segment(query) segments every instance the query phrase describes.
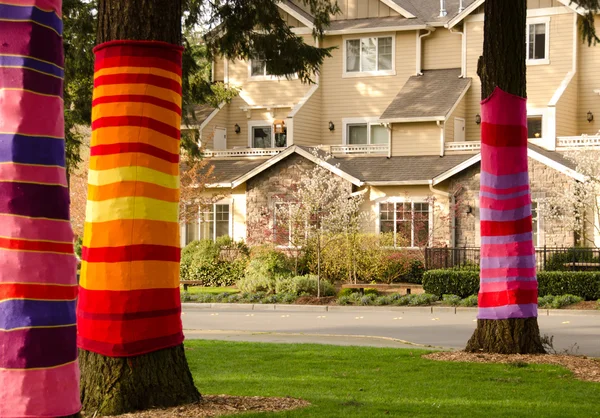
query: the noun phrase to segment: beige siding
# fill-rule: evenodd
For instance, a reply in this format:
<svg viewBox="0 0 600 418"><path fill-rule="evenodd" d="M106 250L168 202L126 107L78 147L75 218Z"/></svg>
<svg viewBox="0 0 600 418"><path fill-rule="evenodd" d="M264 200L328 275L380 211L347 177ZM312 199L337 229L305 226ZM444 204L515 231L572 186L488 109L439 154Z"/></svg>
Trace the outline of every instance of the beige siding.
<svg viewBox="0 0 600 418"><path fill-rule="evenodd" d="M468 122L466 119L466 100L463 98L454 111L449 117L445 125L445 142L454 142L454 125L455 118L461 118L465 119L465 127Z"/></svg>
<svg viewBox="0 0 600 418"><path fill-rule="evenodd" d="M440 138L441 128L435 123L426 122L428 123L405 123L392 125L392 156L412 155L414 156L421 155L439 155L441 150L441 145Z"/></svg>
<svg viewBox="0 0 600 418"><path fill-rule="evenodd" d="M579 75L578 96L579 104L576 116L579 134L585 133L591 135L600 131L600 96L593 91L600 89L600 45L588 47L586 43L579 46ZM590 111L594 114L594 120L591 124L587 122L587 112ZM596 27L600 27L600 17L597 16L595 20Z"/></svg>
<svg viewBox="0 0 600 418"><path fill-rule="evenodd" d="M343 59L343 36L326 37L324 43L325 47L338 47L332 51L332 58L327 59L321 74L322 104L322 115L320 127L324 144L331 145L342 145L343 118L370 117L379 117L392 101L410 76L414 75L415 67L415 32L398 32L396 36L395 57L396 76L387 76L343 77L344 64ZM327 125L330 120L335 124L335 130L330 132ZM364 34L363 36L375 36L384 34Z"/></svg>
<svg viewBox="0 0 600 418"><path fill-rule="evenodd" d="M234 189L206 189L200 196L206 199L214 201L216 199L222 198L218 201L226 202L231 204L233 213L232 232L232 238L236 241L245 241L247 229L246 226L246 185L243 184Z"/></svg>
<svg viewBox="0 0 600 418"><path fill-rule="evenodd" d="M305 25L300 22L295 18L286 12L280 9L280 14L283 19L288 25L289 26L295 28L306 27Z"/></svg>
<svg viewBox="0 0 600 418"><path fill-rule="evenodd" d="M227 128L228 120L228 105L226 105L213 117L200 133L200 140L203 146L207 149L213 149L213 144L214 131L216 127ZM227 143L228 148L230 147L229 142L230 137L233 131L227 130Z"/></svg>
<svg viewBox="0 0 600 418"><path fill-rule="evenodd" d="M434 32L423 39L423 70L433 69L460 68L462 57L461 53L462 49L462 40L460 34L454 34L443 28L439 28Z"/></svg>
<svg viewBox="0 0 600 418"><path fill-rule="evenodd" d="M378 0L337 0L339 6L341 10L339 14L332 16L332 20L336 20L355 19L371 17L380 17L397 16L399 14Z"/></svg>
<svg viewBox="0 0 600 418"><path fill-rule="evenodd" d="M574 24L573 13L551 16L549 27L550 35L550 53L549 57L550 61L550 65L536 65L527 67L527 78L528 106L538 108L546 107L568 73L572 70L573 46L573 26Z"/></svg>
<svg viewBox="0 0 600 418"><path fill-rule="evenodd" d="M465 97L465 105L466 111L465 115L466 123L466 140L480 141L480 127L474 123L475 117L480 111L481 85L480 80L477 74L477 62L482 52L483 46L483 22L467 22L465 25L467 37L467 57L466 70L467 76L473 80L470 88Z"/></svg>
<svg viewBox="0 0 600 418"><path fill-rule="evenodd" d="M293 135L294 144L299 145L319 145L322 143L321 134L321 126L323 122L321 119L321 93L322 89L318 88L315 92L302 107L298 113L293 117L294 131Z"/></svg>
<svg viewBox="0 0 600 418"><path fill-rule="evenodd" d="M224 59L221 57L216 57L213 63L214 67L214 81L217 82L223 82L224 80Z"/></svg>
<svg viewBox="0 0 600 418"><path fill-rule="evenodd" d="M555 7L559 7L563 6L559 1L555 0L527 0L527 5L528 9L546 8Z"/></svg>
<svg viewBox="0 0 600 418"><path fill-rule="evenodd" d="M578 135L577 117L578 115L578 77L576 76L571 82L561 97L556 107L556 136L573 136Z"/></svg>

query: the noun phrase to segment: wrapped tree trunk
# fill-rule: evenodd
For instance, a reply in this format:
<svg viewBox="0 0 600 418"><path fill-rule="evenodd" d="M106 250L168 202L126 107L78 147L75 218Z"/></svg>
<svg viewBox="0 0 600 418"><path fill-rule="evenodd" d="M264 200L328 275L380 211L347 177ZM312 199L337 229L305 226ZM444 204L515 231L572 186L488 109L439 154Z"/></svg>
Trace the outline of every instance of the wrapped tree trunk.
<svg viewBox="0 0 600 418"><path fill-rule="evenodd" d="M481 237L481 278L477 327L465 350L507 354L518 353L544 353L537 321L537 289L535 251L532 239L531 199L528 172L527 148L526 63L525 47L527 2L523 0L486 0L485 6L484 43L483 56L479 59L478 71L482 84L482 149L480 201Z"/></svg>
<svg viewBox="0 0 600 418"><path fill-rule="evenodd" d="M66 179L63 104L62 0L0 0L0 417L77 416L80 409L75 317L75 300L77 296L76 263L73 248L73 235L69 220L69 197Z"/></svg>
<svg viewBox="0 0 600 418"><path fill-rule="evenodd" d="M181 2L170 0L100 0L98 11L99 24L94 83L91 150L80 297L78 308L78 340L82 375L81 394L84 409L88 414L111 415L155 407L175 406L200 400L200 395L195 387L184 353L179 288L179 268L180 248L178 214L179 188L179 148L181 113Z"/></svg>

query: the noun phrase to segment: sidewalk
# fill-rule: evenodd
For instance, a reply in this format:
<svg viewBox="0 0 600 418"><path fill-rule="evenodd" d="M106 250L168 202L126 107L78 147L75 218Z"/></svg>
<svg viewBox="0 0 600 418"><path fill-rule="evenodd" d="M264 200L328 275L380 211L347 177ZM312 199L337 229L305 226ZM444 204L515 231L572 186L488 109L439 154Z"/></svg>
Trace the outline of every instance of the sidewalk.
<svg viewBox="0 0 600 418"><path fill-rule="evenodd" d="M477 313L477 308L434 306L349 306L323 305L299 305L277 304L248 304L226 303L202 303L186 302L181 305L190 310L205 310L209 309L220 310L263 311L311 312L406 312L438 314ZM600 316L600 310L580 310L558 309L538 309L538 316Z"/></svg>

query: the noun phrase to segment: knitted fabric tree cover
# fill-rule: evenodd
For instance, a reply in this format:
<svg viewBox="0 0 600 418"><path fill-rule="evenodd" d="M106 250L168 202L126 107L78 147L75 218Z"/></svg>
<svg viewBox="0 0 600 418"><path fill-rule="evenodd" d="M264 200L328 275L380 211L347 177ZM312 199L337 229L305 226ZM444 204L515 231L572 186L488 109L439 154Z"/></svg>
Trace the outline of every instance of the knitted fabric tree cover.
<svg viewBox="0 0 600 418"><path fill-rule="evenodd" d="M71 415L79 412L79 370L77 362L75 308L77 292L76 273L76 259L73 253L73 235L69 220L69 197L66 178L63 106L63 65L61 0L0 0L0 417L50 417Z"/></svg>
<svg viewBox="0 0 600 418"><path fill-rule="evenodd" d="M78 329L78 344L80 348L110 357L126 357L139 355L181 344L183 340L179 286L179 270L180 248L178 214L179 188L179 148L181 113L181 70L182 48L161 42L133 41L114 41L99 45L94 51L96 55L94 83L91 150L86 218L84 230L80 295L77 313Z"/></svg>
<svg viewBox="0 0 600 418"><path fill-rule="evenodd" d="M479 319L493 319L528 318L537 317L537 302L538 286L536 276L535 252L532 239L532 218L527 155L527 141L526 100L497 88L490 97L482 102L482 132L480 206L481 232L481 279L479 297Z"/></svg>

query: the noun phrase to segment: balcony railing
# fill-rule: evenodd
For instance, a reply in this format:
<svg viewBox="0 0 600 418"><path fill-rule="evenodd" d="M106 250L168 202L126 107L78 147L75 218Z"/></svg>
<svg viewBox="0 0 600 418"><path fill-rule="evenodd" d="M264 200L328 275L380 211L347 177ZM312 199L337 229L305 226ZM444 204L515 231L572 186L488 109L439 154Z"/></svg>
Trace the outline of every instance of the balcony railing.
<svg viewBox="0 0 600 418"><path fill-rule="evenodd" d="M217 150L208 150L204 152L204 156L208 157L217 158L247 157L269 157L274 156L280 153L287 148L241 148L239 149Z"/></svg>
<svg viewBox="0 0 600 418"><path fill-rule="evenodd" d="M445 151L449 152L454 151L452 152L467 151L467 152L480 151L481 149L481 143L478 141L464 141L462 142L449 142L445 144Z"/></svg>
<svg viewBox="0 0 600 418"><path fill-rule="evenodd" d="M365 155L380 154L387 155L389 152L389 144L382 144L380 145L336 145L328 147L332 155Z"/></svg>
<svg viewBox="0 0 600 418"><path fill-rule="evenodd" d="M600 135L580 135L582 136L566 137L557 137L557 147L564 149L573 149L583 147L600 147Z"/></svg>

